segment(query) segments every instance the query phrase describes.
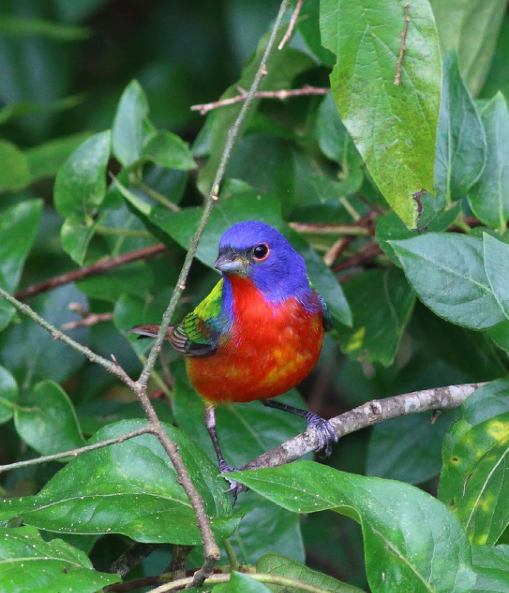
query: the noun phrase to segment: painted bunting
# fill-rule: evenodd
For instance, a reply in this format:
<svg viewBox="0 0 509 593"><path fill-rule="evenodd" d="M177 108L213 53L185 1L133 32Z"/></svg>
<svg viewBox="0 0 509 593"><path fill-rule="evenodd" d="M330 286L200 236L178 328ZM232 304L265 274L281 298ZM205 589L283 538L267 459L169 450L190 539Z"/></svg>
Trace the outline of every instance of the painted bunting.
<svg viewBox="0 0 509 593"><path fill-rule="evenodd" d="M332 327L331 318L324 301L310 283L303 258L278 231L263 222L249 221L236 224L227 230L220 240L218 257L214 265L222 274L222 278L207 297L179 324L168 329L168 338L174 348L185 356L186 369L191 383L197 392L205 401L205 422L217 455L221 472L235 470L224 459L216 434L215 405L224 402L247 402L260 399L264 405L297 414L307 420L307 425L316 428L319 438L319 449L325 448L327 456L337 438L331 424L314 413L289 406L271 399L288 391L299 383L311 372L319 358L325 331ZM140 325L130 331L144 337L155 337L160 326Z"/></svg>

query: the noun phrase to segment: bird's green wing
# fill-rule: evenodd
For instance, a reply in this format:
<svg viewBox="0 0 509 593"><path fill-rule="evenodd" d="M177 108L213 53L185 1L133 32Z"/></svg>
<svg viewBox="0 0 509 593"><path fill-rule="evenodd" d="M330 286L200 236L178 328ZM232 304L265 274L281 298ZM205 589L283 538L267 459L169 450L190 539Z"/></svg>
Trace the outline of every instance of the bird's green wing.
<svg viewBox="0 0 509 593"><path fill-rule="evenodd" d="M207 297L173 329L170 340L174 348L183 354L190 356L206 356L212 354L216 350L220 333L220 319L222 307L222 302L223 280L221 279Z"/></svg>

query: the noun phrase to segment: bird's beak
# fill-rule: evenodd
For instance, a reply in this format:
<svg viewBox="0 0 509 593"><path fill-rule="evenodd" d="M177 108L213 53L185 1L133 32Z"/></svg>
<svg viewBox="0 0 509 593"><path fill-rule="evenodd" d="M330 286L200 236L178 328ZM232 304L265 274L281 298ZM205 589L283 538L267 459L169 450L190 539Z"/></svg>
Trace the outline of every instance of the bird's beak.
<svg viewBox="0 0 509 593"><path fill-rule="evenodd" d="M249 265L249 261L240 254L232 249L228 249L221 252L218 257L214 265L214 267L222 272L227 273L241 275L245 275L247 272L247 266Z"/></svg>

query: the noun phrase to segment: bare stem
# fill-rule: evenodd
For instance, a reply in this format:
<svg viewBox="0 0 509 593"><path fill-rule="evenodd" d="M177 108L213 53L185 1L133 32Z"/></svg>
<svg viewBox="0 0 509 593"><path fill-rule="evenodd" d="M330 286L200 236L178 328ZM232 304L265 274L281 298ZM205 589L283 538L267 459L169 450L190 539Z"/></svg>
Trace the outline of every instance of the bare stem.
<svg viewBox="0 0 509 593"><path fill-rule="evenodd" d="M405 17L404 18L404 26L403 31L401 34L401 44L399 56L397 62L397 69L393 85L400 85L400 81L402 68L402 64L404 56L406 49L406 40L408 28L408 25L410 21L409 12L409 5L407 2L404 6Z"/></svg>
<svg viewBox="0 0 509 593"><path fill-rule="evenodd" d="M301 8L302 8L303 0L298 0L295 8L292 14L288 28L283 38L278 46L278 50L282 50L291 37L297 21Z"/></svg>
<svg viewBox="0 0 509 593"><path fill-rule="evenodd" d="M292 89L273 91L260 91L255 93L253 98L262 99L271 99L284 100L290 97L317 95L327 95L331 90L327 88L315 87L309 85L305 85L299 89ZM239 94L233 97L209 103L193 105L190 109L194 111L199 111L200 115L205 115L212 110L241 102L247 100L248 94L242 87L238 87Z"/></svg>

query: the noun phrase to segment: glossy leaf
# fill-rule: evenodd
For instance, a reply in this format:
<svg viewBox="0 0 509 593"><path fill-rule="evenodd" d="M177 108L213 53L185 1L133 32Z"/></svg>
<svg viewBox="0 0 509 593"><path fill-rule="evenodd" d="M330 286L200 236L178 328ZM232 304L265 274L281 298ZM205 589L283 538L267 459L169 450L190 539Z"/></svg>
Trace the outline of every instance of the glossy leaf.
<svg viewBox="0 0 509 593"><path fill-rule="evenodd" d="M72 404L69 398L59 385L51 381L43 381L34 386L30 391L22 392L15 409L15 423L17 432L26 443L43 455L47 455L76 448L84 445L84 439Z"/></svg>
<svg viewBox="0 0 509 593"><path fill-rule="evenodd" d="M95 233L99 221L95 221L91 219L85 219L79 214L75 214L68 217L64 222L62 226L60 235L62 247L77 264L81 266L84 262L89 244Z"/></svg>
<svg viewBox="0 0 509 593"><path fill-rule="evenodd" d="M0 579L3 593L53 593L57 591L71 591L75 593L91 593L100 592L108 585L121 581L118 575L99 572L94 570L92 565L85 553L60 539L46 541L31 527L0 529Z"/></svg>
<svg viewBox="0 0 509 593"><path fill-rule="evenodd" d="M249 575L237 572L232 572L229 582L216 585L213 589L214 593L271 593L271 589L270 589L262 583L250 577Z"/></svg>
<svg viewBox="0 0 509 593"><path fill-rule="evenodd" d="M305 240L285 225L281 218L279 203L273 197L257 195L251 188L244 188L236 191L225 200L224 194L213 210L198 247L196 257L211 268L217 257L217 249L222 234L234 223L247 220L260 220L273 226L285 235L305 259L309 277L320 294L326 301L332 314L340 323L351 324L351 313L340 286L332 273ZM148 217L149 222L162 230L185 249L189 249L189 244L202 213L201 208L184 208L175 214L159 207L152 208L144 202L129 194L124 194L133 206L144 215Z"/></svg>
<svg viewBox="0 0 509 593"><path fill-rule="evenodd" d="M31 178L27 160L22 151L13 144L4 140L0 140L0 161L2 165L0 169L0 191L17 191L29 185Z"/></svg>
<svg viewBox="0 0 509 593"><path fill-rule="evenodd" d="M149 110L148 102L144 91L135 79L125 89L120 99L117 109L112 130L112 147L113 153L119 161L125 167L130 166L141 158L143 147L145 141L144 126L145 119L147 118Z"/></svg>
<svg viewBox="0 0 509 593"><path fill-rule="evenodd" d="M509 158L509 114L505 98L499 93L484 109L481 113L482 121L486 132L487 150L487 157L485 167L478 181L469 191L468 196L470 206L477 217L485 224L504 232L509 216L509 170L506 165Z"/></svg>
<svg viewBox="0 0 509 593"><path fill-rule="evenodd" d="M506 7L506 0L493 0L489 2L482 0L430 0L436 21L443 55L453 48L457 50L462 73L472 94L476 95L482 86L488 72L495 47L501 23Z"/></svg>
<svg viewBox="0 0 509 593"><path fill-rule="evenodd" d="M438 475L441 469L441 458L442 440L450 425L455 412L443 411L433 423L431 413L415 414L387 421L375 426L370 436L366 461L366 474L372 476L403 481L412 484L420 484Z"/></svg>
<svg viewBox="0 0 509 593"><path fill-rule="evenodd" d="M6 368L0 366L0 424L3 424L11 419L13 415L14 403L18 395L18 387L14 378Z"/></svg>
<svg viewBox="0 0 509 593"><path fill-rule="evenodd" d="M436 194L446 203L464 198L468 190L480 176L486 162L486 138L483 126L478 112L461 76L456 53L452 51L445 56L443 66L443 81L439 120L437 132L437 143L434 169Z"/></svg>
<svg viewBox="0 0 509 593"><path fill-rule="evenodd" d="M265 554L257 563L256 568L259 573L275 574L296 579L325 590L331 593L361 593L361 589L345 583L341 582L336 579L312 569L301 563L294 560L278 554ZM284 588L272 585L272 590L276 593L284 593ZM295 590L300 593L300 589Z"/></svg>
<svg viewBox="0 0 509 593"><path fill-rule="evenodd" d="M476 582L472 593L504 593L509 590L509 546L505 545L491 546L474 546L472 548L472 562L477 574Z"/></svg>
<svg viewBox="0 0 509 593"><path fill-rule="evenodd" d="M0 521L21 515L26 523L48 531L81 534L121 533L139 542L170 543L189 545L200 543L201 539L192 507L182 487L178 483L175 471L167 455L153 435L144 435L113 446L96 450L74 459L51 479L38 495L6 500L0 503ZM238 520L230 516L231 503L225 494L224 480L219 476L216 468L201 449L182 432L169 425L165 427L169 436L179 446L179 451L195 485L203 499L206 511L218 536L222 538L227 537L237 526ZM145 424L144 420L130 420L109 425L96 433L89 443L120 436Z"/></svg>
<svg viewBox="0 0 509 593"><path fill-rule="evenodd" d="M344 285L345 295L352 308L353 320L353 327L338 326L337 330L342 351L353 359L381 363L386 366L392 364L396 355L400 341L411 314L415 300L415 296L404 276L399 270L392 269L385 271L381 270L366 272L355 277Z"/></svg>
<svg viewBox="0 0 509 593"><path fill-rule="evenodd" d="M486 274L495 297L500 307L509 320L509 289L507 281L509 274L509 245L496 239L487 233L483 233L484 257L484 263Z"/></svg>
<svg viewBox="0 0 509 593"><path fill-rule="evenodd" d="M494 544L509 524L509 511L505 502L509 494L509 481L507 475L507 458L509 451L509 382L500 380L478 389L465 403L458 420L452 427L444 442L443 455L443 470L440 483L439 496L455 513L462 523L472 544Z"/></svg>
<svg viewBox="0 0 509 593"><path fill-rule="evenodd" d="M336 62L335 57L330 51L323 47L321 40L319 24L319 14L320 4L317 2L312 2L308 3L303 3L299 15L300 18L297 21L297 27L310 51L319 59L321 63L332 68Z"/></svg>
<svg viewBox="0 0 509 593"><path fill-rule="evenodd" d="M306 513L330 509L360 521L363 532L368 580L372 591L388 591L388 585L397 582L399 589L416 593L434 591L438 593L469 593L476 577L471 567L470 548L465 534L458 521L447 507L426 493L406 484L340 472L331 468L311 462L297 462L283 467L236 473L235 478L271 500L296 513Z"/></svg>
<svg viewBox="0 0 509 593"><path fill-rule="evenodd" d="M426 0L411 6L406 45L406 51L401 67L401 85L394 85L405 17L404 0L399 0L389 4L383 0L371 0L362 4L343 0L321 0L321 34L323 44L339 58L331 76L331 90L343 122L354 141L372 177L387 201L410 229L416 226L418 215L417 203L411 195L424 189L433 193L433 164L435 156L435 140L439 109L441 80L441 69L437 33L431 8Z"/></svg>
<svg viewBox="0 0 509 593"><path fill-rule="evenodd" d="M505 317L496 300L484 270L482 248L482 242L472 237L441 233L429 233L404 241L390 241L391 245L402 263L407 278L422 302L438 315L453 323L474 329L484 329L503 321Z"/></svg>
<svg viewBox="0 0 509 593"><path fill-rule="evenodd" d="M166 131L161 131L150 138L143 148L141 154L142 158L149 160L163 167L186 171L196 168L196 164L189 149L183 140L178 136Z"/></svg>
<svg viewBox="0 0 509 593"><path fill-rule="evenodd" d="M21 202L3 210L0 216L0 235L2 239L0 243L0 286L10 293L14 292L19 282L25 261L31 249L36 235L42 208L42 200L31 200ZM12 306L0 298L0 330L7 326L12 317L14 310Z"/></svg>
<svg viewBox="0 0 509 593"><path fill-rule="evenodd" d="M87 139L75 149L58 172L55 184L54 199L56 208L62 216L67 217L74 215L82 218L92 215L97 207L101 205L106 191L106 169L110 155L111 133L107 131L95 135Z"/></svg>

